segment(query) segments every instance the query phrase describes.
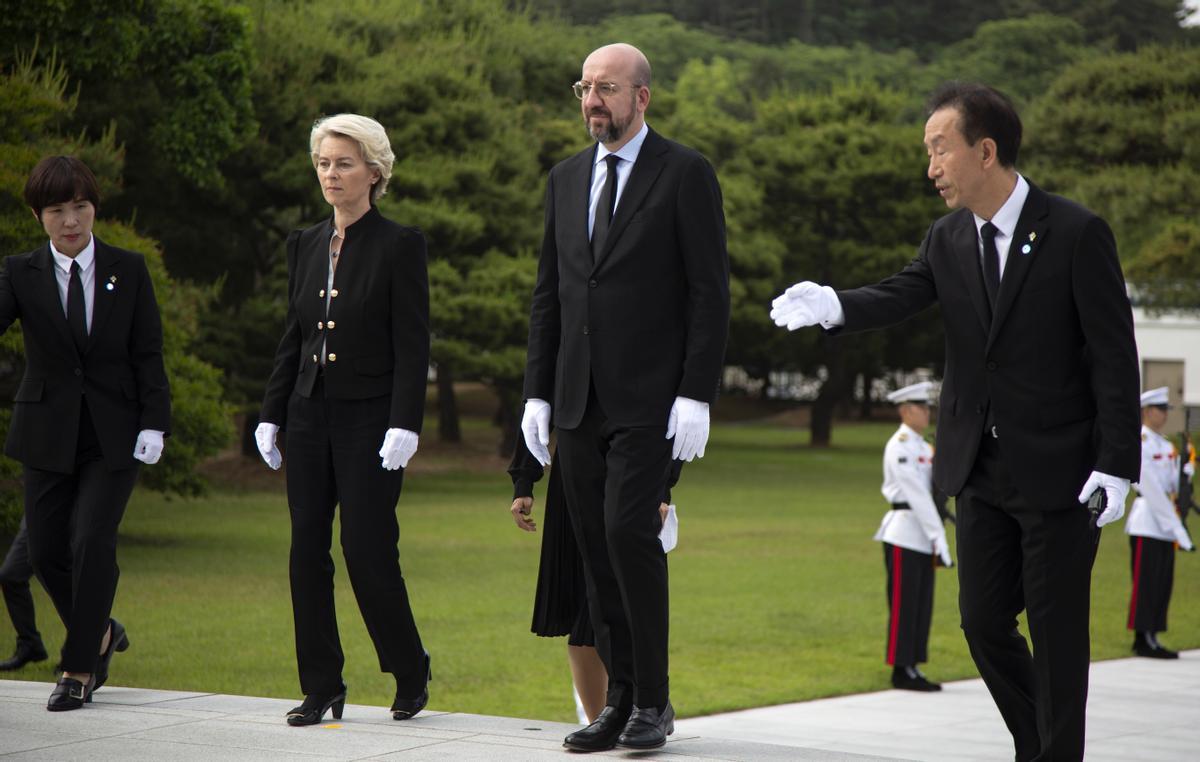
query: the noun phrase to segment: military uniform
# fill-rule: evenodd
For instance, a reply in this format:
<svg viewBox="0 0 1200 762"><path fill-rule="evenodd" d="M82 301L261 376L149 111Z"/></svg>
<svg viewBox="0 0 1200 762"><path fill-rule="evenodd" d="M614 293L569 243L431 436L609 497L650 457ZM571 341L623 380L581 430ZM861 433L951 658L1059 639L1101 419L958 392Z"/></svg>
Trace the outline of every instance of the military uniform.
<svg viewBox="0 0 1200 762"><path fill-rule="evenodd" d="M1171 441L1147 426L1143 426L1141 436L1142 461L1140 482L1135 487L1139 495L1133 502L1125 524L1125 531L1130 537L1132 586L1127 627L1135 632L1134 650L1140 655L1158 658L1174 658L1178 655L1157 643L1156 634L1167 630L1167 611L1172 590L1176 543L1185 550L1193 550L1193 543L1175 508L1175 497L1179 487L1180 464L1178 452ZM1167 391L1165 387L1143 393L1143 405L1166 405Z"/></svg>
<svg viewBox="0 0 1200 762"><path fill-rule="evenodd" d="M915 666L928 660L927 646L932 614L936 556L946 548L946 535L932 495L933 449L919 433L904 423L889 439L884 451L882 495L893 507L885 514L874 539L883 543L889 610L886 653L886 663L894 667L893 684L898 687L937 691L938 686L925 680ZM928 403L930 383L924 382L894 392L888 399L898 404L903 402Z"/></svg>

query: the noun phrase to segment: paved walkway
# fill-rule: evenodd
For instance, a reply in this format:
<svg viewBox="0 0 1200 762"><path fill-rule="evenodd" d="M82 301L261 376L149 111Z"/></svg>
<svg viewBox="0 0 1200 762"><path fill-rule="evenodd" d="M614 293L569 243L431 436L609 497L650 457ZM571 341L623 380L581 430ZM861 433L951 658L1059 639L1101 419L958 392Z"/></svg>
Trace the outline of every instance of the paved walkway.
<svg viewBox="0 0 1200 762"><path fill-rule="evenodd" d="M235 760L485 760L489 762L565 759L560 739L575 726L548 722L431 711L403 724L391 721L384 708L348 705L342 720L308 728L289 728L281 719L295 702L288 700L112 687L105 687L88 708L59 715L45 711L48 683L0 681L0 758L51 760L176 760L204 762ZM654 753L611 752L590 757L685 762L689 760L769 761L798 760L1011 760L1012 743L980 680L947 683L942 694L920 694L891 691L792 704L680 721L666 748ZM1093 664L1089 710L1088 761L1200 759L1200 651L1190 651L1176 662L1129 659Z"/></svg>

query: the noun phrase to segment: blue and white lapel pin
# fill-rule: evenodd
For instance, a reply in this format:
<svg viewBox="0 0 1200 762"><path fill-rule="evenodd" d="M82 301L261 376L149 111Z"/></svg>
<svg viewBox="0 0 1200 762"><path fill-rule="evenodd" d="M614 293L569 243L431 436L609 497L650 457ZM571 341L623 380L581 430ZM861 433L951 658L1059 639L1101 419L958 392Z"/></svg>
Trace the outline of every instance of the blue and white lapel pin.
<svg viewBox="0 0 1200 762"><path fill-rule="evenodd" d="M117 281L117 276L113 275L109 277L109 282L105 285L105 289L110 292L115 290L115 285Z"/></svg>
<svg viewBox="0 0 1200 762"><path fill-rule="evenodd" d="M1030 232L1028 238L1028 242L1023 245L1021 249L1021 253L1026 255L1031 253L1032 249L1032 244L1036 239L1037 235L1036 232Z"/></svg>

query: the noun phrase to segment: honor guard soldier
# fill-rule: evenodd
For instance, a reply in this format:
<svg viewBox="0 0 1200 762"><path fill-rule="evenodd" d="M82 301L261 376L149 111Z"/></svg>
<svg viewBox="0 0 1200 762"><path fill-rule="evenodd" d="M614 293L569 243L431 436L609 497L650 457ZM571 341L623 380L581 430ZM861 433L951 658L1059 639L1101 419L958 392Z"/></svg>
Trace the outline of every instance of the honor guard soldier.
<svg viewBox="0 0 1200 762"><path fill-rule="evenodd" d="M1125 526L1126 533L1130 535L1132 586L1127 627L1135 632L1133 651L1140 656L1164 659L1178 659L1177 652L1165 648L1158 642L1156 634L1167 630L1167 612L1172 590L1176 544L1185 551L1194 551L1194 545L1175 508L1175 497L1179 489L1181 473L1177 449L1162 433L1168 418L1168 387L1160 387L1142 393L1141 468L1140 483L1135 486L1139 496L1133 501ZM1194 467L1184 466L1184 477L1191 479Z"/></svg>
<svg viewBox="0 0 1200 762"><path fill-rule="evenodd" d="M933 447L922 438L930 420L931 382L926 381L902 388L887 395L888 401L896 405L902 424L889 440L884 450L882 495L891 505L873 539L883 543L889 610L886 663L893 666L892 685L898 689L928 692L941 690L941 685L930 681L916 667L927 660L927 647L932 613L935 565L951 566L952 562L943 525L934 501L932 489Z"/></svg>

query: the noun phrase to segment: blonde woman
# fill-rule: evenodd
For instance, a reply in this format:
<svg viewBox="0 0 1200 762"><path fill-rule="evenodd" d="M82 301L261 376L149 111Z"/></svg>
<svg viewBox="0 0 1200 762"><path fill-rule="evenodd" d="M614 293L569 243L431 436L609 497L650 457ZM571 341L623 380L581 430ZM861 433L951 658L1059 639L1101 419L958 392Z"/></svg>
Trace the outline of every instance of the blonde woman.
<svg viewBox="0 0 1200 762"><path fill-rule="evenodd" d="M267 465L278 469L283 459L275 444L278 430L285 429L288 458L287 488L292 530L290 573L299 677L305 700L287 715L289 725L318 724L329 709L339 719L347 696L333 595L332 526L336 506L341 510L341 542L348 574L382 671L395 675L397 690L391 713L396 720L410 719L427 705L430 660L416 628L399 562L396 510L406 465L416 450L422 423L429 350L426 244L420 231L386 220L374 204L385 191L395 158L384 128L372 118L341 113L316 122L310 137L312 163L333 216L309 228L292 232L287 241L289 281L287 321L263 403L256 439Z"/></svg>

